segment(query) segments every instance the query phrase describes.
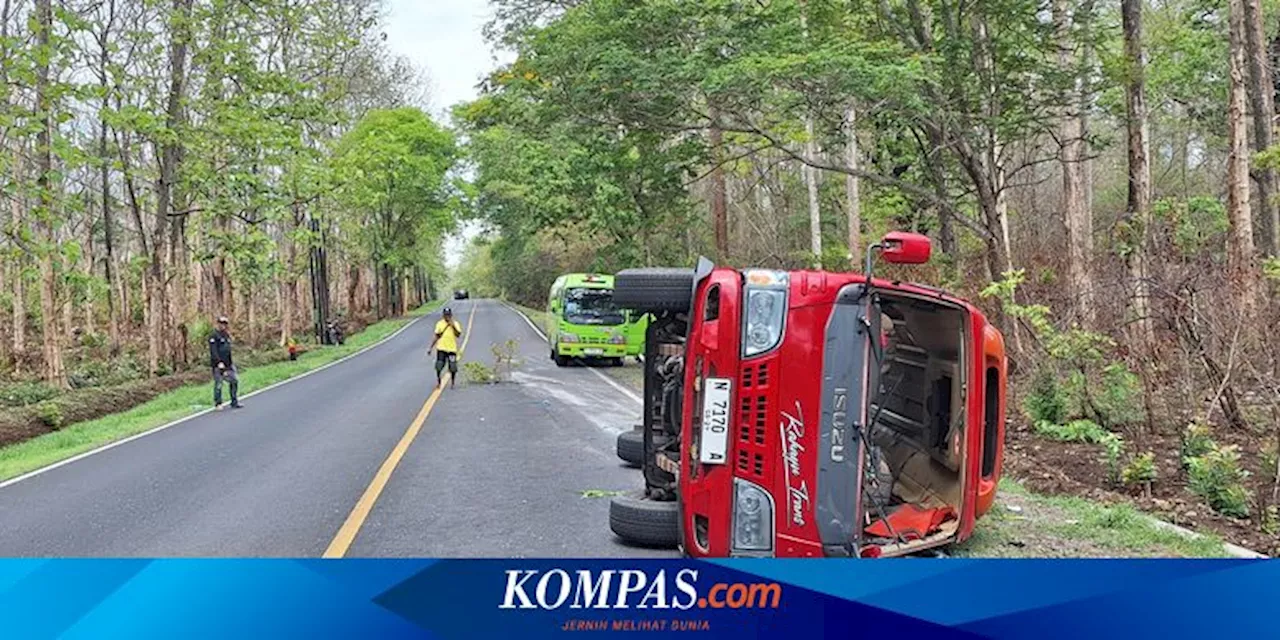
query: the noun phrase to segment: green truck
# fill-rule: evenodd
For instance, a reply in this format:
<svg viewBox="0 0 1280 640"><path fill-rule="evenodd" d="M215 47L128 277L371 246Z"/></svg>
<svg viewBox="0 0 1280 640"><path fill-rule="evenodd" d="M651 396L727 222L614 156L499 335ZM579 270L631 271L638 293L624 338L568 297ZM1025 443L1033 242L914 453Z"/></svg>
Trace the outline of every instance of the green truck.
<svg viewBox="0 0 1280 640"><path fill-rule="evenodd" d="M559 366L566 366L575 358L591 361L606 361L619 367L627 356L638 356L643 353L646 318L618 308L612 301L613 275L576 273L561 275L551 286L547 305L548 321L546 326L552 360Z"/></svg>

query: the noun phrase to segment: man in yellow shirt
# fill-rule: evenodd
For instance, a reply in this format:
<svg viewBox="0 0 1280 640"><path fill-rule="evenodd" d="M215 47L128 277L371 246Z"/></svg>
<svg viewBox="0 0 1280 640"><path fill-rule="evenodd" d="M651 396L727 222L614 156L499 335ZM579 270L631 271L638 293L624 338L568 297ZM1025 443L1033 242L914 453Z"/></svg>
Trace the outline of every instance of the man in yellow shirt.
<svg viewBox="0 0 1280 640"><path fill-rule="evenodd" d="M435 366L435 370L437 377L437 388L442 384L441 375L446 363L451 374L451 386L453 388L457 375L458 340L463 333L461 324L453 318L452 310L446 306L442 311L443 318L436 323L433 340L428 349L428 354L438 347Z"/></svg>

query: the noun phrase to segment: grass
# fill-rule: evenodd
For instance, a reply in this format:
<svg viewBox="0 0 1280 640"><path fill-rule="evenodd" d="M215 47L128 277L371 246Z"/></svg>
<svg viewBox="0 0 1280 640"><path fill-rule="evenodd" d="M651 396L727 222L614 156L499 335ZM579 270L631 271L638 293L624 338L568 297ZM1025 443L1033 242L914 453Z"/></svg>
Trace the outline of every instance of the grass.
<svg viewBox="0 0 1280 640"><path fill-rule="evenodd" d="M977 524L973 537L950 550L953 555L963 557L1045 558L1062 557L1186 557L1190 558L1229 557L1220 540L1203 534L1190 537L1158 527L1145 515L1128 505L1107 505L1075 497L1041 496L1030 492L1016 482L1004 479L996 504Z"/></svg>
<svg viewBox="0 0 1280 640"><path fill-rule="evenodd" d="M181 387L128 410L90 421L73 424L54 432L19 443L0 448L0 479L11 478L76 455L108 443L134 435L212 407L211 383L201 383ZM240 373L239 391L243 395L313 370L363 349L387 337L416 317L423 315L438 307L441 302L432 302L409 313L407 317L381 321L348 338L342 346L313 349L300 355L297 360L285 361L259 367L247 368Z"/></svg>

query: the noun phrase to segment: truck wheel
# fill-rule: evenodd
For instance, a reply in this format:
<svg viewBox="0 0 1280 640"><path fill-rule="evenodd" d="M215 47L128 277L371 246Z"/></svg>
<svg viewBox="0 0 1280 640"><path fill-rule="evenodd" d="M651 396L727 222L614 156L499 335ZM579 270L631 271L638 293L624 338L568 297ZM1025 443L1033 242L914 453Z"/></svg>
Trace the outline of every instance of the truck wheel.
<svg viewBox="0 0 1280 640"><path fill-rule="evenodd" d="M613 497L610 504L610 528L618 537L627 542L647 546L673 548L679 544L679 504L675 501L654 501L632 494Z"/></svg>
<svg viewBox="0 0 1280 640"><path fill-rule="evenodd" d="M638 467L643 464L643 433L639 428L629 431L625 431L618 434L616 442L616 452L619 458L628 463L629 466ZM655 435L655 446L661 446L667 442L666 436Z"/></svg>
<svg viewBox="0 0 1280 640"><path fill-rule="evenodd" d="M565 356L558 354L554 354L553 359L555 363L558 367L565 367L569 365L569 358Z"/></svg>
<svg viewBox="0 0 1280 640"><path fill-rule="evenodd" d="M692 307L693 269L673 268L637 268L622 270L615 275L614 284L613 302L620 307L642 312L678 311L686 311Z"/></svg>
<svg viewBox="0 0 1280 640"><path fill-rule="evenodd" d="M641 466L643 458L643 433L637 429L632 431L625 431L618 434L616 444L616 452L619 458L633 467L637 467Z"/></svg>

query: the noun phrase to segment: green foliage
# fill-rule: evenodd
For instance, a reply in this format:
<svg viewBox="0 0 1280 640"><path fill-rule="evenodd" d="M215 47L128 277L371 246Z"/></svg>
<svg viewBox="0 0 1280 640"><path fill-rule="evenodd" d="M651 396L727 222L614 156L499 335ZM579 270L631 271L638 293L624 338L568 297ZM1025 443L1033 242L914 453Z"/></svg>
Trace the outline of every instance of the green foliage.
<svg viewBox="0 0 1280 640"><path fill-rule="evenodd" d="M1065 424L1056 424L1042 421L1035 424L1035 429L1038 434L1057 441L1099 444L1106 442L1115 435L1090 420L1072 420Z"/></svg>
<svg viewBox="0 0 1280 640"><path fill-rule="evenodd" d="M1073 326L1065 330L1056 328L1050 318L1050 311L1046 306L1021 304L1016 301L1015 292L1025 280L1025 270L1006 271L1001 280L989 284L981 293L982 297L997 298L1007 313L1026 322L1035 333L1052 361L1039 367L1025 407L1035 420L1045 420L1056 424L1068 419L1085 418L1112 429L1140 422L1145 417L1141 400L1141 380L1121 363L1109 360L1108 353L1116 344L1110 337Z"/></svg>
<svg viewBox="0 0 1280 640"><path fill-rule="evenodd" d="M53 429L57 429L62 427L64 423L64 419L61 408L56 402L50 401L45 401L38 404L35 409L37 418L45 425Z"/></svg>
<svg viewBox="0 0 1280 640"><path fill-rule="evenodd" d="M497 383L499 379L495 371L482 363L475 361L467 361L463 363L463 372L468 382L472 384L492 384Z"/></svg>
<svg viewBox="0 0 1280 640"><path fill-rule="evenodd" d="M1211 508L1220 513L1233 517L1241 518L1248 517L1251 497L1243 483L1250 474L1240 466L1240 456L1238 448L1233 445L1220 447L1216 447L1200 456L1193 457L1188 460L1189 488L1192 492L1206 500Z"/></svg>
<svg viewBox="0 0 1280 640"><path fill-rule="evenodd" d="M1265 534L1274 536L1280 533L1280 507L1274 504L1267 506L1263 513L1259 528Z"/></svg>
<svg viewBox="0 0 1280 640"><path fill-rule="evenodd" d="M1263 259L1263 271L1264 277L1274 282L1280 283L1280 257L1269 257Z"/></svg>
<svg viewBox="0 0 1280 640"><path fill-rule="evenodd" d="M9 407L21 407L39 403L54 397L59 393L57 389L42 382L17 382L3 386L0 390L0 404Z"/></svg>
<svg viewBox="0 0 1280 640"><path fill-rule="evenodd" d="M1212 439L1210 426L1199 421L1190 423L1184 428L1181 439L1180 452L1180 457L1185 467L1189 466L1192 459L1200 457L1217 448L1216 442Z"/></svg>
<svg viewBox="0 0 1280 640"><path fill-rule="evenodd" d="M1049 367L1040 367L1035 373L1024 401L1024 408L1034 423L1047 422L1051 424L1061 424L1066 418L1068 398L1063 387L1058 381L1057 377Z"/></svg>
<svg viewBox="0 0 1280 640"><path fill-rule="evenodd" d="M1107 475L1107 482L1113 485L1121 484L1123 473L1123 463L1125 448L1124 440L1119 435L1112 433L1105 433L1100 442L1103 448L1102 458Z"/></svg>
<svg viewBox="0 0 1280 640"><path fill-rule="evenodd" d="M1096 380L1097 392L1089 396L1092 408L1099 422L1112 429L1122 426L1138 424L1144 417L1141 396L1140 379L1122 363L1116 362L1102 367L1100 379Z"/></svg>
<svg viewBox="0 0 1280 640"><path fill-rule="evenodd" d="M1153 452L1146 452L1133 457L1121 472L1121 480L1125 486L1149 486L1157 480L1158 473Z"/></svg>
<svg viewBox="0 0 1280 640"><path fill-rule="evenodd" d="M1166 198L1153 203L1153 216L1164 220L1172 227L1174 244L1183 256L1191 257L1209 250L1220 251L1228 228L1228 223L1225 206L1218 197L1200 196L1183 200Z"/></svg>

